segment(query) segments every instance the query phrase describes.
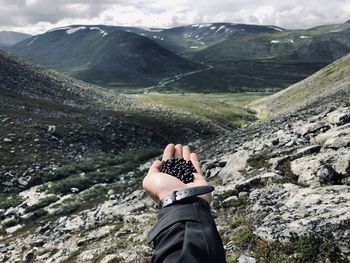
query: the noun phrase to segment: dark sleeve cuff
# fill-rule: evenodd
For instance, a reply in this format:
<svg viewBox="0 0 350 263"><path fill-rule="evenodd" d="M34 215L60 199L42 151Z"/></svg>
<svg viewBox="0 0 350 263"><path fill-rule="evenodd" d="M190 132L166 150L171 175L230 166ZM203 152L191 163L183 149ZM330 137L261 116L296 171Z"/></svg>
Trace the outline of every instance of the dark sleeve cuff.
<svg viewBox="0 0 350 263"><path fill-rule="evenodd" d="M210 211L210 207L208 203L201 198L197 197L185 199L179 202L167 207L163 208L159 211L157 224L153 228L149 233L147 238L148 242L152 241L164 230L174 224L181 221L188 221L201 222L195 210L194 205L199 206L206 210Z"/></svg>

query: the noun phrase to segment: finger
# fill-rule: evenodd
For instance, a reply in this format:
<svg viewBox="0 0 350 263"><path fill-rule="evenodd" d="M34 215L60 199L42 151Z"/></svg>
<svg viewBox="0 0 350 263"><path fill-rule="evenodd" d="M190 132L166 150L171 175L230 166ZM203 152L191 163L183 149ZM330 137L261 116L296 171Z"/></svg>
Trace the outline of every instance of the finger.
<svg viewBox="0 0 350 263"><path fill-rule="evenodd" d="M174 153L175 158L179 158L179 159L183 158L182 152L182 148L183 148L181 144L177 144L175 147L175 155Z"/></svg>
<svg viewBox="0 0 350 263"><path fill-rule="evenodd" d="M174 144L168 144L165 149L163 153L163 155L162 160L165 161L171 158L172 156L173 158L175 148L173 147L175 147Z"/></svg>
<svg viewBox="0 0 350 263"><path fill-rule="evenodd" d="M183 148L183 158L187 161L191 160L190 159L190 153L191 155L190 149L188 145L185 145Z"/></svg>
<svg viewBox="0 0 350 263"><path fill-rule="evenodd" d="M198 158L197 154L193 153L190 154L190 159L197 172L198 173L194 173L195 180L196 179L205 179L202 174L201 171L200 163Z"/></svg>
<svg viewBox="0 0 350 263"><path fill-rule="evenodd" d="M161 172L162 164L163 163L159 160L155 160L157 161L154 161L150 168L148 173L150 174L155 173L157 173Z"/></svg>

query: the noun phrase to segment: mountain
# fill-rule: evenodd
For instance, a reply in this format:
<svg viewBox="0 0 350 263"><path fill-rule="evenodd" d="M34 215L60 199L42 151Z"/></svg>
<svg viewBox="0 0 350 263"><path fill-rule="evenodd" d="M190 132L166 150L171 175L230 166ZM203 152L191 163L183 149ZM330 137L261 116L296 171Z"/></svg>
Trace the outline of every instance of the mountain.
<svg viewBox="0 0 350 263"><path fill-rule="evenodd" d="M31 35L17 32L7 31L1 31L0 34L0 48L7 48L14 45L15 44L31 37Z"/></svg>
<svg viewBox="0 0 350 263"><path fill-rule="evenodd" d="M157 83L160 79L181 73L197 70L204 67L199 64L192 62L175 54L161 46L154 41L146 37L130 32L125 31L118 27L98 26L77 26L79 25L54 29L43 34L35 36L16 45L9 50L13 53L36 63L49 67L79 79L103 86L108 87L135 87L139 86L144 87Z"/></svg>
<svg viewBox="0 0 350 263"><path fill-rule="evenodd" d="M234 91L279 90L299 81L309 76L325 66L329 64L350 52L350 23L323 26L305 30L289 30L273 33L264 33L238 36L234 38L230 38L194 53L190 56L197 61L201 61L206 64L211 65L212 69L187 76L158 88L158 90L177 90L181 87L186 87L187 90L198 91L212 91L216 90L227 91Z"/></svg>
<svg viewBox="0 0 350 263"><path fill-rule="evenodd" d="M0 123L0 188L0 261L47 262L149 262L154 248L147 241L147 233L156 222L158 211L153 202L141 188L141 181L154 159L159 158L160 151L147 147L159 145L159 140L179 140L188 134L188 140L197 140L191 146L201 159L203 173L216 190L211 206L225 249L227 262L335 262L350 263L350 234L348 230L350 217L350 156L349 55L301 83L286 91L287 96L270 97L265 103L285 103L290 112L241 127L214 137L199 140L193 133L205 129L205 125L195 127L196 119L182 119L170 112L164 112L162 108L142 107L130 96L122 96L29 64L0 52ZM172 132L174 137L161 137Z"/></svg>
<svg viewBox="0 0 350 263"><path fill-rule="evenodd" d="M350 81L348 77L350 74L350 54L349 54L304 80L289 87L269 97L264 98L253 103L250 106L259 112L262 116L274 116L294 112L299 110L313 108L317 106L327 105L336 107L339 105L349 102L350 92Z"/></svg>
<svg viewBox="0 0 350 263"><path fill-rule="evenodd" d="M272 33L285 31L284 29L274 26L246 25L248 24L220 23L208 23L206 24L195 24L166 29L150 29L143 32L132 31L154 39L160 44L179 54L187 55L204 49L208 47L228 39L263 33Z"/></svg>
<svg viewBox="0 0 350 263"><path fill-rule="evenodd" d="M274 26L265 26L223 23L197 24L167 29L106 26L71 26L52 30L17 44L10 51L19 56L83 80L106 87L130 88L135 87L148 87L147 91L176 92L229 92L252 91L278 91L306 78L322 68L350 52L350 22L341 24L320 26L306 30L287 30Z"/></svg>
<svg viewBox="0 0 350 263"><path fill-rule="evenodd" d="M46 175L50 174L56 166L73 162L84 156L99 155L112 156L134 149L144 149L159 148L169 141L178 140L192 140L211 135L216 133L215 129L209 127L207 123L194 122L187 116L177 114L165 109L150 107L139 102L135 98L118 95L87 83L79 81L25 62L5 53L0 50L0 139L1 143L0 152L0 192L15 192L20 189L24 189L43 181ZM172 121L167 117L172 113ZM12 183L7 182L11 177Z"/></svg>

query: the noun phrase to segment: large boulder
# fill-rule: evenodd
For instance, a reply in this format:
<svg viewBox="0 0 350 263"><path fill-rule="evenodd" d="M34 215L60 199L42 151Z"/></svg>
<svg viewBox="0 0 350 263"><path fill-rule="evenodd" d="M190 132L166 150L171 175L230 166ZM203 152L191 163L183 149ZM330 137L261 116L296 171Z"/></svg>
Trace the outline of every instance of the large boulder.
<svg viewBox="0 0 350 263"><path fill-rule="evenodd" d="M252 191L249 197L252 204L252 211L256 219L256 226L255 233L262 238L269 241L282 240L287 240L292 232L300 236L311 234L335 242L346 256L350 256L350 233L349 229L350 217L350 187L343 185L334 185L325 187L305 188L292 184L284 184L282 185L273 185Z"/></svg>

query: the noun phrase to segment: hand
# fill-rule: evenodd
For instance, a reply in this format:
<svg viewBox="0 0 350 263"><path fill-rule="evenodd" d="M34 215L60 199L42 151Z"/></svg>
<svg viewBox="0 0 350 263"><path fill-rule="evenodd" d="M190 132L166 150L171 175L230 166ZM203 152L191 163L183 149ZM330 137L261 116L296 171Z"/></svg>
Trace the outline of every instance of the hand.
<svg viewBox="0 0 350 263"><path fill-rule="evenodd" d="M156 160L149 169L148 173L144 179L142 185L145 190L152 198L157 204L163 199L171 195L173 191L176 191L188 188L199 186L204 186L208 184L201 172L200 165L197 155L195 153L191 153L189 146L182 146L181 144L173 145L175 144L170 144L165 148L162 159L164 162L174 156L176 158L183 158L187 161L191 160L192 163L196 169L197 173L193 173L194 177L194 181L190 183L186 184L181 181L175 177L171 175L165 173L161 173L162 165L162 161ZM211 192L200 196L199 197L210 203L211 196Z"/></svg>

